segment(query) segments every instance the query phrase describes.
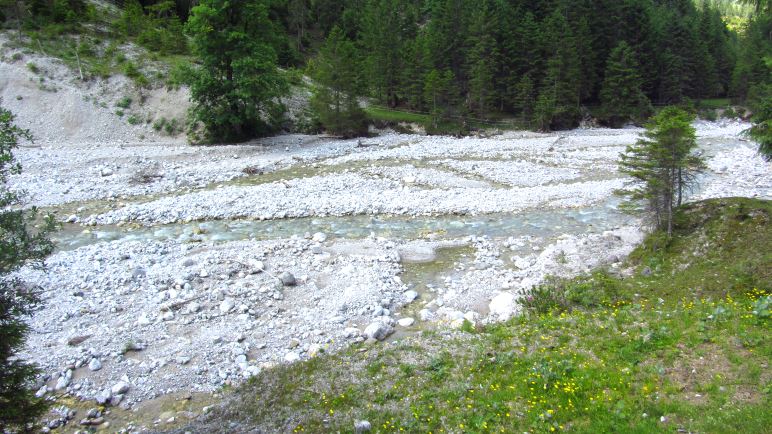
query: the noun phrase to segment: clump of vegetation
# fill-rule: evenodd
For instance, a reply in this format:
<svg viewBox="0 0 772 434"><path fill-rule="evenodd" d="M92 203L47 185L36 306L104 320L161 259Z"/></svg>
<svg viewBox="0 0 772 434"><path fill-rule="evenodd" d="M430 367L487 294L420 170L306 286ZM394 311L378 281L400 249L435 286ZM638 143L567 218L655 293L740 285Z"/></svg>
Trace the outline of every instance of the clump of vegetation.
<svg viewBox="0 0 772 434"><path fill-rule="evenodd" d="M127 122L131 125L137 125L143 122L140 116L135 114L131 114L127 119Z"/></svg>
<svg viewBox="0 0 772 434"><path fill-rule="evenodd" d="M39 68L35 63L31 62L30 61L27 65L27 69L31 72L35 74L39 74L40 73L40 69Z"/></svg>
<svg viewBox="0 0 772 434"><path fill-rule="evenodd" d="M53 218L46 216L42 222L32 227L37 218L37 212L34 208L30 210L19 209L21 198L7 187L8 176L21 172L20 165L14 161L13 151L22 139L32 140L30 133L14 125L12 113L0 107L0 210L0 232L2 236L0 240L0 409L0 431L16 429L23 430L27 428L27 424L35 421L47 408L45 401L36 397L30 387L38 373L36 367L17 357L18 352L24 347L24 339L29 328L23 319L33 312L41 302L39 292L9 275L28 263L42 267L42 261L54 248L48 237L55 227Z"/></svg>
<svg viewBox="0 0 772 434"><path fill-rule="evenodd" d="M181 122L177 119L169 119L162 117L152 122L153 129L158 132L162 132L170 136L176 136L182 132L182 127Z"/></svg>
<svg viewBox="0 0 772 434"><path fill-rule="evenodd" d="M122 108L123 109L129 109L133 101L131 97L125 96L119 100L116 104L116 107Z"/></svg>
<svg viewBox="0 0 772 434"><path fill-rule="evenodd" d="M137 87L142 88L149 86L149 81L147 77L142 73L135 63L130 61L126 61L123 66L123 73L128 77L133 80Z"/></svg>

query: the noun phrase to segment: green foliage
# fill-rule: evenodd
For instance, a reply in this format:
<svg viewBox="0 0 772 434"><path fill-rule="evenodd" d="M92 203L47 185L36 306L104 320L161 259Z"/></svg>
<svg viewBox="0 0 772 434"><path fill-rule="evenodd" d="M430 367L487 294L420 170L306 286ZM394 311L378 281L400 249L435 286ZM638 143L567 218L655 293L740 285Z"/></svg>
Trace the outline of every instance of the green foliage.
<svg viewBox="0 0 772 434"><path fill-rule="evenodd" d="M695 129L691 126L693 116L676 107L667 107L654 116L647 126L644 137L633 146L628 146L620 161L620 171L634 179L621 193L629 198L628 207L641 211L639 205L643 204L643 210L653 214L656 228L667 228L668 237L672 234L673 218L673 209L681 205L685 191L690 189L696 183L696 175L703 169L704 164L700 158L691 153L696 147Z"/></svg>
<svg viewBox="0 0 772 434"><path fill-rule="evenodd" d="M117 107L124 109L128 109L131 105L133 101L131 97L125 96L119 100L116 104L116 108Z"/></svg>
<svg viewBox="0 0 772 434"><path fill-rule="evenodd" d="M276 68L276 53L269 43L274 27L268 17L268 1L244 1L204 0L194 7L187 28L193 39L193 51L201 60L201 66L192 72L191 96L194 104L192 111L193 119L203 125L206 142L234 142L269 133L274 130L283 109L276 99L287 91L287 84Z"/></svg>
<svg viewBox="0 0 772 434"><path fill-rule="evenodd" d="M357 63L355 47L352 42L348 41L340 28L336 27L331 32L326 42L311 65L312 75L317 84L311 100L311 106L325 130L332 134L345 137L352 137L367 134L367 118L357 99L359 87L359 67Z"/></svg>
<svg viewBox="0 0 772 434"><path fill-rule="evenodd" d="M748 100L753 111L753 115L751 120L754 124L748 133L759 145L759 152L768 160L772 160L772 53L764 59L767 73L765 80L753 85L749 91ZM769 43L772 52L772 40Z"/></svg>
<svg viewBox="0 0 772 434"><path fill-rule="evenodd" d="M53 219L48 217L33 230L32 225L37 216L35 210L21 210L10 208L21 203L19 196L7 188L8 175L19 173L21 169L12 154L20 139L32 140L30 133L13 125L14 118L10 111L0 108L0 210L0 263L0 409L0 430L23 428L42 414L48 406L44 401L35 397L30 387L38 372L34 366L15 357L17 352L23 348L25 336L29 328L22 319L31 314L40 302L39 292L9 275L28 262L40 265L40 261L52 251L53 246L46 236L54 229Z"/></svg>
<svg viewBox="0 0 772 434"><path fill-rule="evenodd" d="M163 0L150 5L145 8L136 0L129 0L124 4L122 16L113 24L117 31L126 36L134 37L139 44L148 49L163 55L174 54L184 54L188 52L188 45L186 36L184 35L182 23L176 15L175 2L171 0Z"/></svg>
<svg viewBox="0 0 772 434"><path fill-rule="evenodd" d="M530 313L538 315L554 312L565 312L578 308L589 309L611 304L620 301L621 297L620 281L604 272L600 271L587 276L574 279L547 278L545 282L522 292L521 305Z"/></svg>
<svg viewBox="0 0 772 434"><path fill-rule="evenodd" d="M542 81L535 107L535 118L537 127L542 130L575 128L579 123L580 117L580 65L577 51L576 40L568 23L560 11L556 10L546 21L544 49L552 55L547 58L545 75Z"/></svg>
<svg viewBox="0 0 772 434"><path fill-rule="evenodd" d="M638 72L639 68L637 61L631 48L624 40L611 53L607 63L605 75L601 92L602 111L606 122L614 127L619 127L630 121L640 121L646 118L653 110L649 101L642 90L642 81Z"/></svg>

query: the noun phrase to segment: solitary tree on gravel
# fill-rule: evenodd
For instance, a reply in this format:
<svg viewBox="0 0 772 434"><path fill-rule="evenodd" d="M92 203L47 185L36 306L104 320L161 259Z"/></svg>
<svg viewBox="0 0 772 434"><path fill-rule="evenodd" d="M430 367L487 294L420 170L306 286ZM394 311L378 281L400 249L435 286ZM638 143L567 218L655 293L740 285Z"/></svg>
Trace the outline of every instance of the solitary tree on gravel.
<svg viewBox="0 0 772 434"><path fill-rule="evenodd" d="M704 161L693 153L696 146L695 130L691 125L694 116L676 107L667 107L651 119L643 138L634 145L628 147L621 157L620 171L632 178L631 186L620 192L629 198L628 208L653 213L657 228L666 230L669 239L672 235L674 209L682 204L684 192L696 184L696 175L704 169Z"/></svg>
<svg viewBox="0 0 772 434"><path fill-rule="evenodd" d="M0 254L0 433L10 429L23 428L42 414L47 407L45 401L36 398L30 386L38 371L34 366L18 358L16 354L23 345L28 326L22 319L33 312L40 302L39 296L35 291L9 275L29 261L40 266L41 260L50 253L53 247L47 236L55 226L50 216L39 221L35 210L12 209L21 202L19 196L7 187L8 176L20 172L20 165L16 163L12 152L20 139L31 139L30 133L14 125L12 113L0 107L0 211Z"/></svg>

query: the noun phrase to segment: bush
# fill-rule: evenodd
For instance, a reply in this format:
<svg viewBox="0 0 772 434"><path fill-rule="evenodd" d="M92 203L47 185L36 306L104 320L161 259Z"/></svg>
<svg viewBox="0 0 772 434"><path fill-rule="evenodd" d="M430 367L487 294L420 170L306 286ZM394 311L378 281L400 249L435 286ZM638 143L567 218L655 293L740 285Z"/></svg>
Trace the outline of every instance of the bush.
<svg viewBox="0 0 772 434"><path fill-rule="evenodd" d="M709 121L716 121L718 118L716 111L712 109L706 109L701 111L699 115L701 119Z"/></svg>
<svg viewBox="0 0 772 434"><path fill-rule="evenodd" d="M132 98L125 96L120 100L116 103L116 107L122 108L123 109L127 109L131 106L132 102Z"/></svg>
<svg viewBox="0 0 772 434"><path fill-rule="evenodd" d="M131 125L136 125L141 123L142 122L141 118L137 115L136 114L132 114L127 118L127 122Z"/></svg>
<svg viewBox="0 0 772 434"><path fill-rule="evenodd" d="M591 308L611 304L620 300L621 285L618 279L602 271L589 276L572 279L565 279L549 277L543 283L522 292L521 304L528 312L540 314L569 311L576 308Z"/></svg>
<svg viewBox="0 0 772 434"><path fill-rule="evenodd" d="M149 84L147 77L143 74L133 62L129 61L123 66L123 71L126 76L133 80L138 87L147 87Z"/></svg>
<svg viewBox="0 0 772 434"><path fill-rule="evenodd" d="M730 119L736 119L738 116L737 112L731 107L729 107L723 111L722 116L723 118Z"/></svg>

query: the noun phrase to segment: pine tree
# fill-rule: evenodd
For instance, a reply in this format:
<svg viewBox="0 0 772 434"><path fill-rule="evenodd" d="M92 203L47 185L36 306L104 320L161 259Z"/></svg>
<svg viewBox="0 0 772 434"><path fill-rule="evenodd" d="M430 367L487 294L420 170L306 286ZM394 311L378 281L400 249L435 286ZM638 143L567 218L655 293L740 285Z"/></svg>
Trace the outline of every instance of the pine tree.
<svg viewBox="0 0 772 434"><path fill-rule="evenodd" d="M628 121L642 120L652 112L651 104L642 91L641 79L638 73L639 68L633 52L629 45L623 41L612 51L608 60L603 85L601 92L602 111L604 120L613 127L619 127Z"/></svg>
<svg viewBox="0 0 772 434"><path fill-rule="evenodd" d="M535 112L536 121L539 129L543 130L572 128L577 126L581 117L579 108L580 100L580 64L577 54L574 36L566 20L560 11L556 10L549 18L544 25L544 47L545 53L553 53L547 62L545 75L541 82Z"/></svg>
<svg viewBox="0 0 772 434"><path fill-rule="evenodd" d="M469 83L469 108L481 117L485 117L492 107L494 100L494 84L495 73L497 69L498 51L494 35L493 25L495 21L492 12L490 1L484 0L475 12L469 42L470 49L467 55Z"/></svg>
<svg viewBox="0 0 772 434"><path fill-rule="evenodd" d="M35 397L30 385L38 373L36 367L14 356L23 348L25 336L29 328L22 319L31 314L41 302L38 293L17 279L8 276L28 262L38 264L52 251L53 246L47 237L55 227L52 218L46 218L44 225L32 231L31 224L36 218L36 211L15 209L21 203L18 195L10 191L6 185L9 175L20 172L20 166L15 162L13 152L20 139L31 139L30 133L15 126L11 112L0 107L0 211L0 290L0 410L0 432L7 432L15 428L22 430L44 412L47 407L46 402Z"/></svg>
<svg viewBox="0 0 772 434"><path fill-rule="evenodd" d="M265 1L243 0L201 0L198 6L194 7L187 28L193 39L193 50L201 61L201 66L195 70L191 88L191 97L193 101L193 117L205 127L205 141L212 142L222 141L229 142L239 141L271 132L283 109L276 99L286 93L288 86L278 71L276 52L270 43L276 30L268 16L268 7Z"/></svg>
<svg viewBox="0 0 772 434"><path fill-rule="evenodd" d="M367 133L367 118L358 101L358 95L361 88L359 74L358 55L353 43L346 38L342 30L338 27L334 27L311 66L312 76L317 83L311 101L311 105L322 125L329 133L345 137L351 137Z"/></svg>
<svg viewBox="0 0 772 434"><path fill-rule="evenodd" d="M691 125L693 116L676 107L667 107L650 120L643 138L634 145L628 147L621 157L620 171L633 179L621 193L629 198L629 202L625 205L630 209L653 214L656 228L666 230L668 237L672 236L674 209L682 204L685 191L693 187L696 181L696 175L704 169L704 162L692 153L696 146L695 130Z"/></svg>
<svg viewBox="0 0 772 434"><path fill-rule="evenodd" d="M458 94L455 85L455 78L452 72L448 68L444 72L434 69L426 75L424 88L426 103L430 109L431 129L436 131L440 128L440 124L445 122L451 118L454 114L455 109L458 103Z"/></svg>

